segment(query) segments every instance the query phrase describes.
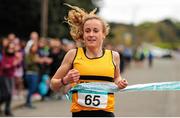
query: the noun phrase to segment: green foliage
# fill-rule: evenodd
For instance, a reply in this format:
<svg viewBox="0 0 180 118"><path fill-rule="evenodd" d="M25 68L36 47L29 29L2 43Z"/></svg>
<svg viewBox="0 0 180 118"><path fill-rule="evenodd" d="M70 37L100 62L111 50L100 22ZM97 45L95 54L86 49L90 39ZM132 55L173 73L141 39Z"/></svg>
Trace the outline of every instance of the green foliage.
<svg viewBox="0 0 180 118"><path fill-rule="evenodd" d="M108 41L115 45L118 44L124 44L125 38L127 34L131 34L133 32L131 31L133 28L131 26L122 24L110 23L110 29L111 27L110 32L110 34L109 34L107 39L110 40Z"/></svg>
<svg viewBox="0 0 180 118"><path fill-rule="evenodd" d="M168 49L174 49L175 50L180 48L180 41L178 42L172 42L174 43L166 42L156 42L155 45L161 48Z"/></svg>
<svg viewBox="0 0 180 118"><path fill-rule="evenodd" d="M63 4L65 0L49 0L49 12L48 16L49 14L48 21L48 36L51 37L64 37L62 36L67 35L66 31L67 29L65 25L67 24L63 23L64 19L64 15L65 16L67 12L64 12L68 10L67 9Z"/></svg>
<svg viewBox="0 0 180 118"><path fill-rule="evenodd" d="M155 23L151 22L145 22L137 26L120 24L111 23L110 25L111 27L111 32L110 32L112 40L111 41L111 42L115 42L115 44L124 44L125 35L127 34L131 35L132 43L131 45L133 46L137 46L141 44L144 42L154 43L159 46L163 48L178 49L176 48L180 47L180 22L175 22L169 19L165 19L165 20L158 22Z"/></svg>

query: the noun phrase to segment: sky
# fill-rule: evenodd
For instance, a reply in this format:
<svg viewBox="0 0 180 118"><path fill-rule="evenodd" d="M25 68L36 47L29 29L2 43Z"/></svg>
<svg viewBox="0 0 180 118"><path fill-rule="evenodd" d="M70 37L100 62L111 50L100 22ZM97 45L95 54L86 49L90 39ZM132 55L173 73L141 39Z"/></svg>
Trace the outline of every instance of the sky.
<svg viewBox="0 0 180 118"><path fill-rule="evenodd" d="M103 17L106 20L110 22L124 23L127 24L139 24L143 22L148 21L156 22L162 20L166 18L171 18L171 19L176 21L180 21L180 0L103 0L100 2L98 2L99 7L100 5L100 10L99 15Z"/></svg>

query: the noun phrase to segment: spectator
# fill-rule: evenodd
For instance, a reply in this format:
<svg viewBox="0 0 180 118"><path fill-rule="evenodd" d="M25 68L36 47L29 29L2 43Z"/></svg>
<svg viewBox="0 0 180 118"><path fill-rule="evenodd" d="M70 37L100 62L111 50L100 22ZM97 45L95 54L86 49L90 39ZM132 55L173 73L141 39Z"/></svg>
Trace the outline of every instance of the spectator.
<svg viewBox="0 0 180 118"><path fill-rule="evenodd" d="M148 66L151 68L153 65L153 58L154 58L152 53L153 52L149 51L148 58Z"/></svg>
<svg viewBox="0 0 180 118"><path fill-rule="evenodd" d="M60 66L63 59L66 53L62 47L62 43L61 43L60 39L51 39L50 42L50 56L48 56L52 59L52 63L50 65L50 77L52 77L55 73L59 66ZM56 93L55 95L59 98L58 99L60 98L61 100L62 96L62 92L63 93L61 89L61 94L60 92L59 97ZM50 95L48 96L52 96L53 93L52 90L49 90L48 94Z"/></svg>
<svg viewBox="0 0 180 118"><path fill-rule="evenodd" d="M4 112L5 116L13 116L11 109L12 96L13 88L14 76L15 68L17 65L17 60L15 58L15 47L14 43L8 43L7 47L3 50L3 52L2 59L0 63L0 84L1 88L0 90L1 96L5 96L0 100L2 105L2 103L5 103L5 108Z"/></svg>
<svg viewBox="0 0 180 118"><path fill-rule="evenodd" d="M39 39L39 34L37 32L33 31L32 33L31 31L30 38L30 39L27 43L25 49L25 53L28 53L29 51L30 46L34 43L32 42L36 42L37 43Z"/></svg>
<svg viewBox="0 0 180 118"><path fill-rule="evenodd" d="M50 66L50 63L52 63L52 59L49 57L50 53L50 49L48 44L49 44L47 39L43 38L40 38L39 42L38 43L38 53L39 57L43 58L44 59L44 63L40 63L38 64L40 69L39 70L39 76L38 88L38 92L42 93L43 92L39 92L43 90L39 89L43 87L39 87L39 84L41 84L45 82L45 79L42 78L46 77L44 78L49 78L49 74L50 68L49 70ZM41 94L42 99L43 101L46 96L46 93L43 93L44 94ZM43 84L46 85L48 84Z"/></svg>
<svg viewBox="0 0 180 118"><path fill-rule="evenodd" d="M44 60L40 58L37 51L38 51L38 44L34 42L33 43L32 42L30 46L29 44L29 50L27 50L27 54L25 56L25 63L26 71L26 75L25 79L27 84L28 90L27 99L26 97L26 102L25 106L29 108L35 108L32 104L32 96L35 92L36 91L38 86L39 68L37 64L42 63L43 63Z"/></svg>

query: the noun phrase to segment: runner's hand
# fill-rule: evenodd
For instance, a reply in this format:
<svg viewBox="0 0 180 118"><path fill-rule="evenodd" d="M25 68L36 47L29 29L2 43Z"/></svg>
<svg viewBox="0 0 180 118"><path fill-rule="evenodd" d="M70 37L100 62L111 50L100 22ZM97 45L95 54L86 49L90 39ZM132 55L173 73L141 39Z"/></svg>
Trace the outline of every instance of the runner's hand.
<svg viewBox="0 0 180 118"><path fill-rule="evenodd" d="M127 87L128 83L126 79L122 79L118 81L117 85L119 89L123 89L123 88Z"/></svg>
<svg viewBox="0 0 180 118"><path fill-rule="evenodd" d="M77 83L80 77L80 75L79 71L75 69L71 69L66 75L64 78L63 78L65 83Z"/></svg>

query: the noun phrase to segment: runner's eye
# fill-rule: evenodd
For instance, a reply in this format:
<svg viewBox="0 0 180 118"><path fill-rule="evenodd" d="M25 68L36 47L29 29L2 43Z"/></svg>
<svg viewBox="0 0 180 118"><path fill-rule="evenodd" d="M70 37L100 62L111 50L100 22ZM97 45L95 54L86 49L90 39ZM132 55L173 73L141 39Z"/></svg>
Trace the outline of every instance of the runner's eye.
<svg viewBox="0 0 180 118"><path fill-rule="evenodd" d="M96 33L100 32L99 31L99 29L95 28L93 31Z"/></svg>
<svg viewBox="0 0 180 118"><path fill-rule="evenodd" d="M84 32L89 33L90 31L90 29L88 28L84 30L86 31Z"/></svg>

